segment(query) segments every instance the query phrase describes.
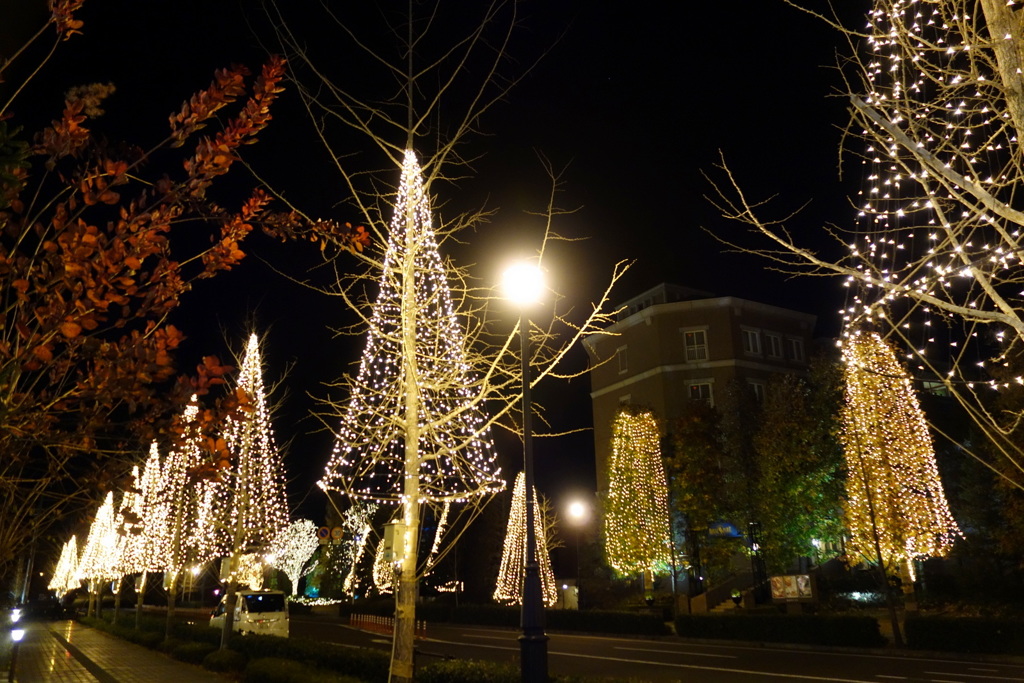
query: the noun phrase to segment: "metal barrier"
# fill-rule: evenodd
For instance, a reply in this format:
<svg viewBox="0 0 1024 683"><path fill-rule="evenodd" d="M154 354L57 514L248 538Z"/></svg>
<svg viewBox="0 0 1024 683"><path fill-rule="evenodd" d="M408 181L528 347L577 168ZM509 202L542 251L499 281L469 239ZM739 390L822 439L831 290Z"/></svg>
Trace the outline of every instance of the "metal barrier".
<svg viewBox="0 0 1024 683"><path fill-rule="evenodd" d="M349 620L349 625L354 628L365 631L379 633L389 635L393 635L394 631L394 617L390 617L374 615L356 614L351 614ZM417 620L414 627L415 637L421 638L425 638L427 633L427 625L425 621Z"/></svg>

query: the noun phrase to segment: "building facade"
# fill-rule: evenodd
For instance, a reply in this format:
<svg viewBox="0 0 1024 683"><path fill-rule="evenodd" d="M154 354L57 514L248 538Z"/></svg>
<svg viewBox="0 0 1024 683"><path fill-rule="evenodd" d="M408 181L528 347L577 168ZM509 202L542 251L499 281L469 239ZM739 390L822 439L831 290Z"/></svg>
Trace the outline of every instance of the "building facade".
<svg viewBox="0 0 1024 683"><path fill-rule="evenodd" d="M734 297L717 297L704 291L663 283L623 303L618 318L604 333L590 336L584 342L591 364L591 389L598 488L601 494L607 493L612 421L621 405L641 405L653 409L663 428L680 413L685 401L703 401L712 405L733 381L746 382L756 397L762 397L769 378L780 373L805 373L816 319L813 315Z"/></svg>

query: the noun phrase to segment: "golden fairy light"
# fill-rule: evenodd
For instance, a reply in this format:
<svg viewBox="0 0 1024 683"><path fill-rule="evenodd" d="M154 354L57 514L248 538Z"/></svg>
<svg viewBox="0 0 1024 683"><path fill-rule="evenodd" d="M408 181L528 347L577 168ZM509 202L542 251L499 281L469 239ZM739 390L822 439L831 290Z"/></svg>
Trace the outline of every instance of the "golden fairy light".
<svg viewBox="0 0 1024 683"><path fill-rule="evenodd" d="M526 502L524 473L520 472L517 476L514 488L510 513L496 587L493 596L496 601L508 604L522 604L522 593L527 555L526 534ZM546 605L553 605L558 599L557 588L551 566L545 533L537 533L536 538L537 545L536 556L540 572L543 600ZM535 518L539 529L547 528L544 520ZM534 491L534 500L538 499Z"/></svg>

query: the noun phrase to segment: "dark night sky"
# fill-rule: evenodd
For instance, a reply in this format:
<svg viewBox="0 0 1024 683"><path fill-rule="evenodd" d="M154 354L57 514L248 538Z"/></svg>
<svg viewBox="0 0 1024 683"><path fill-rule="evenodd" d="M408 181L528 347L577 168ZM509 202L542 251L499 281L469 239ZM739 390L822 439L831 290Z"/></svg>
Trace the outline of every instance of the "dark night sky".
<svg viewBox="0 0 1024 683"><path fill-rule="evenodd" d="M478 175L441 198L458 202L488 195L501 212L470 242L470 255L484 270L499 251L536 235L523 211L542 208L548 186L535 154L540 151L565 172L562 206L581 208L559 224L566 235L590 238L562 251L549 267L559 273L557 286L579 308L585 308L618 259L637 261L618 291L624 299L664 280L817 313L822 334L834 334L841 297L839 284L820 280L784 280L753 257L725 253L701 228L733 232L703 197L710 190L700 171L711 171L720 148L753 195L775 195L786 209L812 202L792 228L809 235L824 222L845 223L852 215L837 170L839 130L845 119L842 100L828 97L840 81L827 67L843 44L831 28L775 0L744 3L582 0L522 2L526 41L517 47L526 59L564 33L547 56L482 124L484 158L477 165ZM234 62L258 65L261 51L249 34L241 4L231 0L87 0L85 35L68 43L46 77L15 109L27 115L58 111L63 87L81 82L113 80L119 87L104 125L152 140L163 134L166 117L193 91L208 84L213 69ZM214 284L220 291L185 303L190 316L181 324L193 339L185 354L225 354L220 325L237 345L253 318L270 333L266 350L270 379L287 363L294 363L282 419L276 424L279 440L293 439L288 458L294 504L300 501L329 457L330 438L306 433L315 425L298 419L308 406L302 396L358 359L359 348L332 339L325 326L348 321L338 303L303 292L274 275L256 258ZM322 154L301 144L307 125L293 102L278 108L259 160L271 159L288 195L326 210L344 198L339 181L327 170L319 171ZM538 486L549 493L593 489L592 441L585 435L538 444ZM541 397L567 407L560 427L589 425L588 381L584 378L566 388L541 388ZM300 248L256 247L257 255L299 266L316 260ZM0 0L0 16L17 17L12 0ZM313 499L302 510L316 516L321 503ZM352 79L360 79L359 64L351 64ZM356 220L336 207L336 219Z"/></svg>

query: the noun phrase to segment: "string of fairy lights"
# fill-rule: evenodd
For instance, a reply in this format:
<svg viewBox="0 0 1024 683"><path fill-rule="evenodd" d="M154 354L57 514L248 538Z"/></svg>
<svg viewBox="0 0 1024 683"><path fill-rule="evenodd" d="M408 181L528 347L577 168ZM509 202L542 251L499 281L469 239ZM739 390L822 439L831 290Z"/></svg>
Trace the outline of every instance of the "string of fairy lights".
<svg viewBox="0 0 1024 683"><path fill-rule="evenodd" d="M512 500L499 571L493 597L497 602L512 605L521 605L523 601L523 590L527 556L527 520L525 476L521 471L517 476L513 490ZM536 556L541 580L542 598L545 605L550 606L557 602L558 596L545 533L536 533ZM542 519L537 529L543 529L547 526ZM537 495L535 490L532 494L537 501Z"/></svg>
<svg viewBox="0 0 1024 683"><path fill-rule="evenodd" d="M671 558L667 483L661 457L659 428L653 413L647 410L622 409L618 412L613 422L612 449L609 468L609 490L604 519L605 547L608 563L622 575L650 572L669 563Z"/></svg>
<svg viewBox="0 0 1024 683"><path fill-rule="evenodd" d="M415 152L406 150L376 301L372 306L366 342L337 435L335 447L319 485L325 490L337 490L355 498L390 504L401 503L406 466L406 431L404 408L407 392L415 392L418 399L417 474L420 500L432 502L461 501L504 489L488 426L474 395L477 381L467 361L464 334L457 318L432 225L430 205ZM414 341L402 332L408 325L415 325Z"/></svg>
<svg viewBox="0 0 1024 683"><path fill-rule="evenodd" d="M845 512L851 554L913 572L913 560L946 555L960 532L947 506L935 460L933 443L910 376L897 359L895 342L905 347L905 359L953 392L972 389L986 352L979 344L978 325L984 321L975 313L993 305L988 285L1004 285L1020 275L1018 233L997 213L982 208L963 188L978 187L998 198L1004 190L1015 136L1011 125L991 103L999 100L990 58L971 44L969 5L959 2L928 3L915 0L878 0L868 16L863 100L853 100L865 123L864 181L850 255L861 276L849 278L841 344L846 382L842 437L848 470Z"/></svg>

